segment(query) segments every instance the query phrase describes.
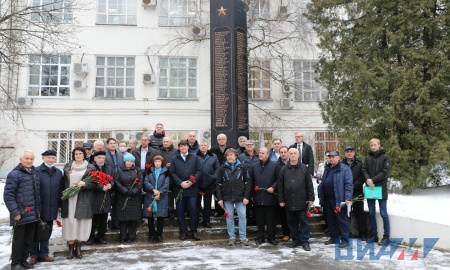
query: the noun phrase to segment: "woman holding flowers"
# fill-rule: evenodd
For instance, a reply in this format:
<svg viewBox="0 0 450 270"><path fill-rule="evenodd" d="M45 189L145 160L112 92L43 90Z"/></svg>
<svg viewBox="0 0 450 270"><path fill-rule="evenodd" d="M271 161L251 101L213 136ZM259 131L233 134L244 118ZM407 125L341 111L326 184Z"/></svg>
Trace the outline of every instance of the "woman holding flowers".
<svg viewBox="0 0 450 270"><path fill-rule="evenodd" d="M142 219L142 199L141 192L143 184L143 176L141 170L135 167L135 157L132 155L127 155L123 157L124 164L119 169L114 178L116 193L115 211L117 219L120 223L120 241L121 243L134 241L136 236L137 222Z"/></svg>
<svg viewBox="0 0 450 270"><path fill-rule="evenodd" d="M164 158L160 155L158 155L153 158L152 163L154 166L149 169L150 173L145 177L144 184L144 190L146 193L144 201L143 214L144 217L148 218L148 227L149 231L148 236L148 241L155 241L162 242L162 236L164 224L164 218L168 216L168 193L170 178L168 169L164 166ZM155 216L156 218L156 233L155 230Z"/></svg>
<svg viewBox="0 0 450 270"><path fill-rule="evenodd" d="M86 153L83 147L75 147L72 152L72 160L63 167L64 175L63 179L64 185L64 190L72 186L76 187L79 191L78 193L62 201L61 214L62 222L64 225L62 228L62 236L65 241L67 241L69 248L67 258L69 259L73 259L75 251L77 259L82 259L81 249L82 243L88 240L91 230L93 214L92 210L91 201L93 195L93 191L96 187L98 183L82 181L84 178L88 176L88 173L95 170L94 166L86 161Z"/></svg>
<svg viewBox="0 0 450 270"><path fill-rule="evenodd" d="M216 182L217 190L218 204L224 208L226 214L227 232L228 230L229 239L228 246L235 246L235 235L234 212L235 206L238 215L239 229L239 235L241 243L246 246L250 245L246 236L246 205L248 204L251 190L251 183L249 174L245 168L237 158L238 156L237 151L230 147L225 153L226 162L219 168L218 174Z"/></svg>

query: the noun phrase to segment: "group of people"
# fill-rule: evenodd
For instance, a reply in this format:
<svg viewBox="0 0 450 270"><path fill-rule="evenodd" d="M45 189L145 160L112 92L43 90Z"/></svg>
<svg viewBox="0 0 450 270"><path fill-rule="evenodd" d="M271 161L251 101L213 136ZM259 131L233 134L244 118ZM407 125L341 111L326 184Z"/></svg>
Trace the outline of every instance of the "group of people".
<svg viewBox="0 0 450 270"><path fill-rule="evenodd" d="M305 143L301 132L295 134L296 143L288 147L283 145L281 139L273 139L271 149L262 146L257 153L253 142L244 137L238 139L239 147L235 149L228 146L226 134L218 134L216 146L210 149L207 141L197 141L195 132L190 132L187 140L180 140L176 150L170 137L166 136L163 125L158 122L152 135L144 134L141 138L141 145L137 148L137 141L119 142L113 138L106 139L106 145L100 140L73 149L71 161L65 165L63 171L55 167L56 153L53 149L42 153L43 164L33 167L34 155L31 151L25 151L20 159L20 163L7 177L4 194L4 201L11 215L10 226L14 226L11 262L12 269L31 269L35 263L55 261L49 254L48 241L33 242L35 228L38 220L46 221L51 229L60 211L62 224L62 238L68 243L67 259L82 258L82 244L107 244L106 236L108 215L111 214L111 227L120 228L120 242L132 242L136 239L137 223L146 217L148 226L148 241L163 241L164 221L172 211L177 214L180 241L189 238L200 240L197 229L199 225L211 228L212 200L216 202L216 211L225 215L226 219L229 247L239 243L245 246L250 245L246 235L247 217L250 212L255 219L258 229L256 244L269 243L275 245L276 220L280 221L283 231L283 242L292 238L292 247L302 246L305 251L311 250L309 244L310 232L307 214L314 201L314 190L312 180L314 172L314 158L311 146ZM389 237L389 225L386 209L387 192L385 182L389 172L389 158L379 146L374 146L364 165L358 159L349 156L341 163L337 151L328 151L329 163L325 168L319 190L319 195L332 237L325 244L336 243L340 233L342 247L349 237L349 220L342 202L348 205L364 181L369 186L379 185L383 186L383 199L379 201L382 216L385 223L385 237ZM89 176L99 171L111 177L109 182L95 183ZM372 233L376 238L375 204L374 200L369 205ZM62 191L75 186L77 194L66 199L61 198ZM235 234L234 210L238 216L238 240ZM365 223L359 219L361 233L365 232ZM342 212L334 215L335 206L341 207ZM186 211L190 218L188 230L185 218ZM354 211L360 213L361 209L354 203Z"/></svg>

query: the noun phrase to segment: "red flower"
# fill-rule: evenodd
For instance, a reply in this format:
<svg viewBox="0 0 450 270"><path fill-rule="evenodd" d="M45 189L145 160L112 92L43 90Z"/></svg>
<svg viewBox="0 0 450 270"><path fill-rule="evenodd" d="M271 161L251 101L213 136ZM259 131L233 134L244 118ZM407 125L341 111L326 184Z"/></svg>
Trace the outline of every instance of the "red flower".
<svg viewBox="0 0 450 270"><path fill-rule="evenodd" d="M205 193L200 191L199 190L199 194L202 196L205 196Z"/></svg>
<svg viewBox="0 0 450 270"><path fill-rule="evenodd" d="M254 190L257 191L259 190L259 186L255 186Z"/></svg>
<svg viewBox="0 0 450 270"><path fill-rule="evenodd" d="M145 169L150 169L152 166L152 164L146 164L145 167Z"/></svg>
<svg viewBox="0 0 450 270"><path fill-rule="evenodd" d="M316 208L314 208L314 213L318 213L320 211Z"/></svg>
<svg viewBox="0 0 450 270"><path fill-rule="evenodd" d="M24 211L29 212L31 211L30 207L26 207L26 210Z"/></svg>
<svg viewBox="0 0 450 270"><path fill-rule="evenodd" d="M147 210L145 210L149 213L152 213L152 208L147 208Z"/></svg>
<svg viewBox="0 0 450 270"><path fill-rule="evenodd" d="M311 218L312 216L311 212L307 211L306 214L307 217Z"/></svg>
<svg viewBox="0 0 450 270"><path fill-rule="evenodd" d="M229 213L228 212L224 212L224 216L227 218L229 218Z"/></svg>
<svg viewBox="0 0 450 270"><path fill-rule="evenodd" d="M55 221L58 227L62 227L62 222L58 220Z"/></svg>
<svg viewBox="0 0 450 270"><path fill-rule="evenodd" d="M133 185L135 185L139 182L139 178L136 178L134 181Z"/></svg>
<svg viewBox="0 0 450 270"><path fill-rule="evenodd" d="M195 185L196 181L195 177L191 175L190 177L190 181L194 183Z"/></svg>

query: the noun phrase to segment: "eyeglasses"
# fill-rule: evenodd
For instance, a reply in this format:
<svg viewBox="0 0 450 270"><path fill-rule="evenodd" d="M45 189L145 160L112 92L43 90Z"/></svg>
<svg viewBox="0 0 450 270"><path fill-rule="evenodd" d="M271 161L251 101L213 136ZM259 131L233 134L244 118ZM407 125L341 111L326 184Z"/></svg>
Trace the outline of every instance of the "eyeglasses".
<svg viewBox="0 0 450 270"><path fill-rule="evenodd" d="M247 144L244 146L253 146L255 144Z"/></svg>

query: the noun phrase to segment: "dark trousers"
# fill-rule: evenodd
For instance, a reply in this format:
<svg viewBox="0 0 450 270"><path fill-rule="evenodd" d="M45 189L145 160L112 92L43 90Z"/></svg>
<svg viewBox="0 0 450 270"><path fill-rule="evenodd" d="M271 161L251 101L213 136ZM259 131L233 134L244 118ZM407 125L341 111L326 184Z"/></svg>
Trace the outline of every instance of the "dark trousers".
<svg viewBox="0 0 450 270"><path fill-rule="evenodd" d="M341 234L341 238L347 242L350 237L350 220L347 214L347 206L345 205L341 207L341 212L336 214L334 211L336 206L336 201L334 198L330 199L325 197L326 217L327 215L328 224L330 232L330 236L334 239L339 238L339 231Z"/></svg>
<svg viewBox="0 0 450 270"><path fill-rule="evenodd" d="M53 221L49 221L45 222L47 223L50 229L49 230L49 238L45 241L37 242L33 242L30 253L30 258L41 258L49 255L49 240L51 236L53 227Z"/></svg>
<svg viewBox="0 0 450 270"><path fill-rule="evenodd" d="M310 232L310 226L308 217L306 215L306 210L301 210L303 211L286 211L287 213L287 221L291 234L292 239L294 243L297 243L302 245L307 244L309 244Z"/></svg>
<svg viewBox="0 0 450 270"><path fill-rule="evenodd" d="M286 208L278 205L277 206L276 210L277 214L277 219L281 225L282 227L283 236L290 236L290 230L287 223L287 219Z"/></svg>
<svg viewBox="0 0 450 270"><path fill-rule="evenodd" d="M12 243L11 266L18 265L26 261L29 255L32 244L34 239L37 222L27 224L15 226L14 231Z"/></svg>
<svg viewBox="0 0 450 270"><path fill-rule="evenodd" d="M211 210L212 195L213 191L213 187L212 186L208 188L200 188L199 191L205 193L205 195L204 196L200 195L201 194L198 195L197 204L198 209L201 209L201 201L203 196L203 211L202 210L203 216L203 222L210 222Z"/></svg>
<svg viewBox="0 0 450 270"><path fill-rule="evenodd" d="M155 221L154 217L149 217L148 220L149 238L150 238L156 235L162 237L164 225L164 218L162 217L158 217L156 223L156 232L155 229Z"/></svg>
<svg viewBox="0 0 450 270"><path fill-rule="evenodd" d="M111 198L111 210L110 214L111 218L111 228L113 228L117 229L118 225L119 227L119 222L117 220L116 214L114 210L116 202L116 198L117 194L114 194L118 192L117 191L113 191Z"/></svg>
<svg viewBox="0 0 450 270"><path fill-rule="evenodd" d="M221 217L219 216L224 216L224 211L220 205L219 205L217 200L215 200L214 208L216 213L216 216ZM213 192L214 194L217 199L217 194L216 192ZM214 188L213 188L213 191L216 189Z"/></svg>
<svg viewBox="0 0 450 270"><path fill-rule="evenodd" d="M359 237L362 237L367 235L367 227L364 209L364 202L362 201L357 201L352 204L352 210L353 216L356 220L358 225L358 231Z"/></svg>
<svg viewBox="0 0 450 270"><path fill-rule="evenodd" d="M92 226L91 231L90 238L94 238L95 236L95 230L97 227L98 231L96 237L97 238L104 238L107 231L107 221L108 213L105 213L101 214L94 214L94 216L92 222Z"/></svg>
<svg viewBox="0 0 450 270"><path fill-rule="evenodd" d="M269 239L273 239L275 238L276 226L275 222L276 218L276 205L255 205L254 208L255 209L256 221L258 229L258 238L263 239L264 239L264 236L265 226L267 226L267 231L268 237Z"/></svg>
<svg viewBox="0 0 450 270"><path fill-rule="evenodd" d="M137 228L137 221L120 221L120 239L123 240L128 240L132 241L135 240Z"/></svg>
<svg viewBox="0 0 450 270"><path fill-rule="evenodd" d="M187 227L185 219L185 211L187 210L189 214L190 218L190 233L192 234L197 232L198 223L199 219L199 211L197 207L197 196L192 196L194 197L184 197L176 202L176 209L179 228L180 233L187 233Z"/></svg>

